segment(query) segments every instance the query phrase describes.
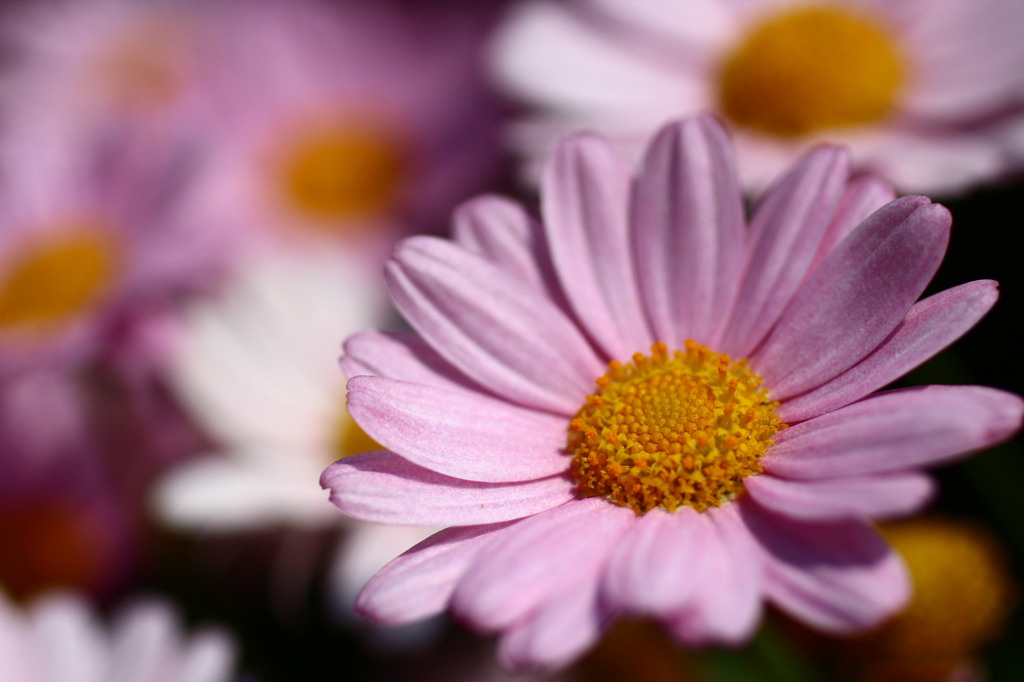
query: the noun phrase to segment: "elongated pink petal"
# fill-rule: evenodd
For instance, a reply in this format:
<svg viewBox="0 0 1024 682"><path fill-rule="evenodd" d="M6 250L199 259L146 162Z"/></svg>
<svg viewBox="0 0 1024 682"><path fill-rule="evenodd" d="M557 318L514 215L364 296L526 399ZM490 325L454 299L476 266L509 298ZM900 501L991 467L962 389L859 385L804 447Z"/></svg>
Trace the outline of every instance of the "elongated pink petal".
<svg viewBox="0 0 1024 682"><path fill-rule="evenodd" d="M905 197L876 212L840 245L799 290L762 347L752 358L752 364L763 377L774 399L783 400L821 385L847 369L876 348L904 318L939 266L947 244L951 219L948 210L921 197Z"/></svg>
<svg viewBox="0 0 1024 682"><path fill-rule="evenodd" d="M395 625L414 622L440 613L446 609L458 581L481 551L504 532L514 522L483 526L450 528L439 532L413 547L392 561L371 579L358 596L355 608L362 614L380 624Z"/></svg>
<svg viewBox="0 0 1024 682"><path fill-rule="evenodd" d="M569 586L564 593L521 622L514 625L504 632L499 643L498 655L504 667L514 673L533 671L541 672L561 668L569 664L596 642L608 617L597 602L597 579L593 576L589 576Z"/></svg>
<svg viewBox="0 0 1024 682"><path fill-rule="evenodd" d="M453 597L453 610L476 627L487 629L500 629L512 624L548 602L577 582L577 573L585 575L603 568L612 549L637 517L631 509L617 506L598 497L570 503L520 521L503 536L502 541L480 556L459 584Z"/></svg>
<svg viewBox="0 0 1024 682"><path fill-rule="evenodd" d="M927 386L886 392L781 431L762 462L766 471L787 478L828 478L904 470L921 466L932 466L992 445L1007 438L1020 428L1024 404L1018 396L990 388L973 386Z"/></svg>
<svg viewBox="0 0 1024 682"><path fill-rule="evenodd" d="M751 220L751 240L746 267L738 298L721 345L722 350L736 357L747 357L765 337L802 283L811 265L843 191L849 172L849 155L842 149L824 147L816 150L805 157L772 188L767 191Z"/></svg>
<svg viewBox="0 0 1024 682"><path fill-rule="evenodd" d="M698 116L663 128L649 148L634 186L630 216L640 289L656 339L672 346L690 338L714 345L734 298L743 261L745 240L742 198L730 144L719 124L708 116Z"/></svg>
<svg viewBox="0 0 1024 682"><path fill-rule="evenodd" d="M837 205L832 219L825 232L811 268L811 272L818 267L838 245L875 211L896 199L895 191L891 185L873 176L863 176L850 181Z"/></svg>
<svg viewBox="0 0 1024 682"><path fill-rule="evenodd" d="M981 280L961 285L934 295L915 304L890 336L865 358L845 372L817 388L783 403L778 411L784 423L793 424L820 415L853 402L885 386L938 353L969 330L991 309L998 297L997 284L990 280Z"/></svg>
<svg viewBox="0 0 1024 682"><path fill-rule="evenodd" d="M413 237L402 242L386 268L386 277L395 304L408 321L439 354L469 377L512 402L567 415L575 413L597 377L604 373L604 366L580 331L555 305L479 255L437 238Z"/></svg>
<svg viewBox="0 0 1024 682"><path fill-rule="evenodd" d="M692 602L677 613L670 616L667 623L671 631L687 643L698 645L710 643L736 644L747 640L759 623L762 610L762 596L763 574L758 549L738 511L736 502L706 511L702 516L712 523L715 531L713 540L704 544L702 551L707 552L706 565Z"/></svg>
<svg viewBox="0 0 1024 682"><path fill-rule="evenodd" d="M362 375L376 376L456 390L460 389L477 390L471 382L443 359L418 336L407 332L366 331L355 335L345 341L341 367L349 378Z"/></svg>
<svg viewBox="0 0 1024 682"><path fill-rule="evenodd" d="M379 451L350 456L329 466L321 478L321 485L331 491L330 500L347 515L367 521L401 525L455 525L462 526L494 523L526 517L563 504L575 497L576 485L565 475L518 483L499 484L471 482L442 475L416 465L388 451Z"/></svg>
<svg viewBox="0 0 1024 682"><path fill-rule="evenodd" d="M902 562L873 529L865 522L852 520L821 523L809 523L788 519L744 504L744 517L761 547L765 573L765 595L780 608L814 627L831 632L845 632L869 628L878 624L904 606L910 591L910 583Z"/></svg>
<svg viewBox="0 0 1024 682"><path fill-rule="evenodd" d="M453 238L459 244L482 255L506 271L547 295L552 296L559 292L543 239L541 226L516 201L495 195L484 195L470 200L458 207L453 217Z"/></svg>
<svg viewBox="0 0 1024 682"><path fill-rule="evenodd" d="M784 479L767 474L746 479L745 486L752 499L761 506L790 518L823 521L854 518L880 520L906 515L920 510L934 495L934 483L928 475L920 472L889 472L883 475L801 480Z"/></svg>
<svg viewBox="0 0 1024 682"><path fill-rule="evenodd" d="M684 508L674 513L652 510L643 515L622 539L611 556L605 572L602 593L612 607L631 613L656 616L680 610L688 603L701 582L707 566L705 547L717 541L712 526L702 519L695 510Z"/></svg>
<svg viewBox="0 0 1024 682"><path fill-rule="evenodd" d="M571 460L562 451L566 439L567 423L565 418L521 408L480 394L404 382L379 377L357 376L349 381L348 411L361 427L380 444L414 463L442 474L471 481L507 482L537 479L566 471Z"/></svg>
<svg viewBox="0 0 1024 682"><path fill-rule="evenodd" d="M602 138L588 134L581 134L562 140L544 170L541 190L544 227L558 277L577 318L610 358L627 358L639 350L646 350L653 342L643 314L632 261L627 216L628 195L630 180L628 166Z"/></svg>

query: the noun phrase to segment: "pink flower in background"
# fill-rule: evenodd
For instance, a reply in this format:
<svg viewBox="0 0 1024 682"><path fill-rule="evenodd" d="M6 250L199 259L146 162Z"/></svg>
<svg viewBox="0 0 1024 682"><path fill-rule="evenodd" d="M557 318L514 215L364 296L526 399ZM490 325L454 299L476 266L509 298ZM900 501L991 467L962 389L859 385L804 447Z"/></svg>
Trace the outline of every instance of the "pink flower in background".
<svg viewBox="0 0 1024 682"><path fill-rule="evenodd" d="M142 146L84 135L70 145L65 138L51 139L31 136L27 109L8 113L3 144L3 180L0 195L0 374L55 361L70 363L106 354L123 365L149 366L159 364L169 345L177 301L183 294L204 290L218 277L227 255L228 234L189 214L190 167L187 153L174 142Z"/></svg>
<svg viewBox="0 0 1024 682"><path fill-rule="evenodd" d="M2 11L3 25L0 33L17 60L5 73L7 80L2 96L7 106L29 106L33 112L33 124L50 130L69 127L80 131L105 127L112 131L126 124L142 126L155 132L175 126L174 120L194 110L201 88L203 44L207 41L204 3L189 0L46 0L5 6Z"/></svg>
<svg viewBox="0 0 1024 682"><path fill-rule="evenodd" d="M996 178L1021 162L1011 158L1002 135L1007 123L1022 119L1021 99L1024 58L1024 4L994 0L966 3L955 0L829 0L810 2L783 0L640 0L633 2L585 0L570 3L526 2L511 15L494 48L495 72L507 89L537 107L538 114L515 132L517 145L536 161L559 133L589 127L608 135L638 156L647 137L663 123L680 115L711 109L732 123L744 186L759 188L821 139L849 145L856 165L882 175L903 191L954 192Z"/></svg>
<svg viewBox="0 0 1024 682"><path fill-rule="evenodd" d="M100 622L94 610L76 594L58 593L45 596L25 609L17 608L0 595L0 678L8 682L208 682L226 682L234 678L235 647L229 636L217 629L207 627L192 635L183 634L179 618L171 606L156 600L137 601L118 613L109 626Z"/></svg>
<svg viewBox="0 0 1024 682"><path fill-rule="evenodd" d="M138 519L132 514L101 467L98 449L86 430L76 396L67 395L71 383L64 377L49 377L45 371L5 378L0 398L0 449L3 474L0 478L0 593L22 600L55 588L71 589L98 596L107 596L123 587L137 566L140 548Z"/></svg>
<svg viewBox="0 0 1024 682"><path fill-rule="evenodd" d="M311 0L284 2L226 2L217 7L212 21L223 27L209 61L210 98L209 125L213 166L204 180L212 205L223 209L224 215L280 242L324 238L368 243L386 252L399 229L429 229L445 219L454 204L481 188L494 169L497 148L495 106L485 91L476 54L485 29L484 13L449 7L412 7L390 2L322 2Z"/></svg>
<svg viewBox="0 0 1024 682"><path fill-rule="evenodd" d="M321 480L343 512L373 522L451 526L392 561L364 588L357 606L378 623L405 623L450 609L478 629L500 632L500 658L513 669L565 666L593 643L611 619L620 614L655 617L684 643L738 643L752 635L765 601L820 629L841 632L873 626L900 608L909 594L905 569L868 521L915 512L931 497L932 480L919 470L1005 440L1021 426L1022 400L1010 394L978 386L930 386L874 393L941 350L975 324L997 299L994 281L974 281L917 301L944 256L950 224L949 211L919 195L893 200L890 188L868 177L851 181L845 152L825 147L810 153L766 192L747 223L727 137L712 118L699 117L665 127L650 145L635 177L604 139L585 134L563 141L543 172L541 224L511 202L488 196L467 204L455 218L456 242L418 236L401 243L386 270L392 298L417 334L368 332L347 341L342 365L350 377L348 410L366 432L387 449L348 457L326 469Z"/></svg>
<svg viewBox="0 0 1024 682"><path fill-rule="evenodd" d="M213 452L169 470L154 491L153 509L168 526L216 534L261 530L334 529L345 536L330 570L336 610L349 616L356 593L385 562L437 530L342 522L316 482L325 465L341 457L375 447L345 411L345 378L337 369L338 340L367 327L385 322L390 314L374 268L345 251L290 248L281 253L252 255L240 261L221 295L191 305L185 316L181 338L167 376L180 402L216 443ZM307 576L296 570L286 581L289 588L305 589Z"/></svg>

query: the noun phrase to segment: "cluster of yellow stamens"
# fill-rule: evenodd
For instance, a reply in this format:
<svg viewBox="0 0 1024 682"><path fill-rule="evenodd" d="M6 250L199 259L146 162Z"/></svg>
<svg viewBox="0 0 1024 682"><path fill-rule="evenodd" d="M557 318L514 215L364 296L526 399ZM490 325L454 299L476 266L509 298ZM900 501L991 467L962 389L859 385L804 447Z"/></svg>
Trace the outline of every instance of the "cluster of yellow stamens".
<svg viewBox="0 0 1024 682"><path fill-rule="evenodd" d="M751 371L745 360L735 361L693 341L686 341L684 350L670 351L664 343L654 344L650 357L637 352L629 363L610 362L608 372L597 380L598 390L589 396L570 424L567 451L574 458L570 469L583 497L602 496L617 504L632 507L639 515L658 507L672 512L685 505L700 511L719 505L743 493L743 478L763 471L759 460L772 443L772 436L784 426L775 412L778 403L770 401L758 375Z"/></svg>

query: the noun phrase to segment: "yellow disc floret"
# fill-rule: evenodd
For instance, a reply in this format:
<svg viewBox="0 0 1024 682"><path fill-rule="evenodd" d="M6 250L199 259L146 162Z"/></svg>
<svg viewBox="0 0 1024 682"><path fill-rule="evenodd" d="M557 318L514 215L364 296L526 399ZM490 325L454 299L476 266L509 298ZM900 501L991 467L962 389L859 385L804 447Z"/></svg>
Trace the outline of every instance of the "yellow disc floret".
<svg viewBox="0 0 1024 682"><path fill-rule="evenodd" d="M0 332L9 332L61 325L88 311L106 294L120 270L120 249L102 229L77 228L66 232L60 231L46 239L29 244L10 260L6 272L0 273Z"/></svg>
<svg viewBox="0 0 1024 682"><path fill-rule="evenodd" d="M650 357L637 352L629 363L610 362L608 372L597 380L598 390L591 394L570 424L567 451L573 458L571 470L583 497L602 496L617 504L632 507L639 515L658 507L672 512L684 505L703 511L734 499L743 492L743 478L763 471L759 460L772 443L772 436L784 426L774 411L778 404L770 401L758 375L751 371L745 360L736 361L689 340L684 349L670 352L664 343L654 344Z"/></svg>
<svg viewBox="0 0 1024 682"><path fill-rule="evenodd" d="M388 134L372 125L342 123L322 126L305 131L291 142L282 159L281 178L285 199L292 209L304 218L331 226L337 221L349 221L382 215L394 209L407 169L404 149Z"/></svg>
<svg viewBox="0 0 1024 682"><path fill-rule="evenodd" d="M723 61L719 74L719 109L736 124L780 137L795 137L818 131L871 124L890 114L906 78L905 59L890 34L872 19L849 8L809 5L772 15L755 25Z"/></svg>

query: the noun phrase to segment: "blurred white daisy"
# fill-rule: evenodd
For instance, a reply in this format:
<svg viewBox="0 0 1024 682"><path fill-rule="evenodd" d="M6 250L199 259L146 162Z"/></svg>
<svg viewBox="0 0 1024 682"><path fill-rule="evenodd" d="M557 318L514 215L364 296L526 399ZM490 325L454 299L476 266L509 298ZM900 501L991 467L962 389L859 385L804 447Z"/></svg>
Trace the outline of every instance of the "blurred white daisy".
<svg viewBox="0 0 1024 682"><path fill-rule="evenodd" d="M356 330L382 323L388 315L380 280L366 262L336 250L314 252L297 249L251 257L240 266L221 297L198 304L188 313L178 355L169 379L185 407L219 444L218 451L172 470L158 487L154 503L159 516L173 526L213 532L232 532L273 528L345 528L349 529L332 572L332 587L342 604L349 603L362 584L398 550L404 550L429 534L424 529L341 522L318 482L323 468L345 455L376 448L349 417L345 408L345 376L337 364L341 341Z"/></svg>
<svg viewBox="0 0 1024 682"><path fill-rule="evenodd" d="M99 621L95 613L83 599L70 593L55 593L42 598L23 610L11 604L0 593L0 678L6 682L225 682L233 678L235 647L228 635L217 629L205 628L190 636L184 633L175 611L166 603L151 600L135 602L115 616L109 627Z"/></svg>

